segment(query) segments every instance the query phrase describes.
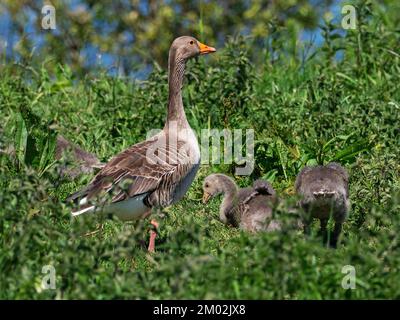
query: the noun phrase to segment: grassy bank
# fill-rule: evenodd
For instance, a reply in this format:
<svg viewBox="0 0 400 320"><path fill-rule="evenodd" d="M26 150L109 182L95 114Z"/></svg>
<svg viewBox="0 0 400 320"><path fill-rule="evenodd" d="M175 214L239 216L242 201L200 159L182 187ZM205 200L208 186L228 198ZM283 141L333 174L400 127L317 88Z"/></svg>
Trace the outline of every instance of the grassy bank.
<svg viewBox="0 0 400 320"><path fill-rule="evenodd" d="M252 235L225 226L218 221L219 200L215 199L207 208L201 204L201 182L211 171L233 174L236 164L203 165L184 200L166 210L161 222L156 254L148 255L143 242L147 240L148 222L127 223L90 216L71 219L69 206L63 203L65 197L87 183L91 177L83 176L73 181L58 179L58 163L53 161L51 152L57 132L97 155L104 161L125 148L145 138L149 129L163 127L168 96L166 71L155 68L149 78L142 82L110 77L105 73L77 80L66 66L60 66L57 74L49 76L45 67L2 63L0 87L1 150L11 145L16 149L15 159L0 153L0 299L27 298L55 299L103 298L184 298L257 299L400 298L400 254L399 241L400 219L400 90L400 37L395 22L383 18L378 8L372 8L358 31L349 31L346 36L336 38L334 29L326 29L326 43L313 55L303 59L279 46L257 54L265 56L264 63L255 65L250 62L251 42L240 38L230 41L210 60L191 61L188 66L184 96L184 103L190 124L197 133L202 129L255 129L255 169L250 177L234 177L242 187L259 177L269 179L282 197L292 196L295 177L303 165L339 161L349 170L352 209L337 250L324 248L316 236L306 240L300 231ZM44 265L53 265L56 271L56 290L42 290L41 285ZM342 289L342 268L347 265L355 266L357 281L355 290ZM340 50L341 59L333 58Z"/></svg>

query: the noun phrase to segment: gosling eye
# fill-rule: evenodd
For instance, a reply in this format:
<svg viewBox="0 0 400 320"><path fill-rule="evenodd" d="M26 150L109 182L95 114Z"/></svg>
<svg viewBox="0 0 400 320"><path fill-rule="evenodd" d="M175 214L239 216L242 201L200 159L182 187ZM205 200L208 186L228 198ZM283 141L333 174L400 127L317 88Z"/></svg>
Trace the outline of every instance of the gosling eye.
<svg viewBox="0 0 400 320"><path fill-rule="evenodd" d="M192 40L189 42L192 46L194 43L194 41Z"/></svg>
<svg viewBox="0 0 400 320"><path fill-rule="evenodd" d="M208 182L207 184L206 182L205 187L208 188L209 186Z"/></svg>

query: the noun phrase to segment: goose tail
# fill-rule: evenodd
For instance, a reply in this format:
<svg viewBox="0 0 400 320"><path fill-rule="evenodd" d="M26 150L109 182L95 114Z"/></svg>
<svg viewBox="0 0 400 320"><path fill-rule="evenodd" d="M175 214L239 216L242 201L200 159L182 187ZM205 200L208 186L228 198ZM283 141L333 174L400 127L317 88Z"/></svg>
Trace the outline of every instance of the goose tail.
<svg viewBox="0 0 400 320"><path fill-rule="evenodd" d="M88 202L87 195L85 192L80 191L80 192L75 193L70 196L65 200L68 202L73 202L78 206L71 211L72 216L77 216L85 213L94 211L95 207L95 206Z"/></svg>
<svg viewBox="0 0 400 320"><path fill-rule="evenodd" d="M89 203L86 196L79 201L78 207L71 212L72 216L78 216L87 212L92 212L95 210L95 206Z"/></svg>
<svg viewBox="0 0 400 320"><path fill-rule="evenodd" d="M85 206L84 208L80 207L79 206L79 210L74 210L71 212L72 216L78 216L87 212L93 212L95 208L96 207L92 205L90 206Z"/></svg>

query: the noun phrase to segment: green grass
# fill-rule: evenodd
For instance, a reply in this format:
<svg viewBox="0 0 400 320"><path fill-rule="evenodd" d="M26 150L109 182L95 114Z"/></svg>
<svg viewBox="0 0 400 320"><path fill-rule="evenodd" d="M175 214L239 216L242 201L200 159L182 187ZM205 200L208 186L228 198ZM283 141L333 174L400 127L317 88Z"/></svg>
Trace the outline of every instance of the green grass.
<svg viewBox="0 0 400 320"><path fill-rule="evenodd" d="M349 32L345 38L331 39L330 48L322 47L311 60L303 64L294 56L286 55L284 46L276 49L280 57L272 64L267 54L264 64L256 66L249 62L251 40L235 39L206 62L203 58L189 62L183 100L190 123L197 132L204 128L254 128L256 137L255 170L250 177L234 177L242 187L259 177L268 178L283 198L292 195L295 176L304 165L339 161L349 170L352 208L342 234L342 240L337 250L324 248L316 235L306 240L300 231L290 230L274 233L252 235L224 226L218 220L219 198L206 207L201 204L201 186L203 178L212 172L233 173L234 165L203 165L184 200L166 210L161 222L156 254L148 255L145 248L148 234L148 221L127 223L90 216L71 219L69 206L63 203L66 196L86 184L91 177L83 176L74 181L58 180L56 164L51 157L56 131L105 160L132 144L142 140L150 128L161 128L165 119L167 96L167 79L165 70L155 69L147 81L141 83L100 75L76 80L67 66L60 66L57 75L49 75L44 67L1 65L0 91L1 149L13 144L17 150L16 160L0 153L0 299L36 299L178 298L223 299L361 299L400 298L400 254L399 241L400 219L400 130L400 70L398 25L379 18L379 10L371 10L376 14L358 31ZM46 264L56 268L56 290L41 290L42 268ZM344 290L341 285L344 265L352 265L356 268L357 286L355 290ZM331 60L331 54L340 47L345 48L343 61ZM98 229L102 225L103 229L91 235L84 235ZM279 214L287 216L283 207Z"/></svg>

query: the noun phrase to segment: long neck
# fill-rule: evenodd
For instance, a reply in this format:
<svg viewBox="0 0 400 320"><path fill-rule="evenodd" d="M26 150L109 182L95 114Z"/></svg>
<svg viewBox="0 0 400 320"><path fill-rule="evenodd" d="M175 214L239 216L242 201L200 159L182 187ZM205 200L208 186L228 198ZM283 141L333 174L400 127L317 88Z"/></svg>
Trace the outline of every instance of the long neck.
<svg viewBox="0 0 400 320"><path fill-rule="evenodd" d="M221 182L221 187L223 194L223 198L220 209L220 217L225 223L228 222L236 227L238 223L237 219L238 205L238 188L234 181L226 177L224 177Z"/></svg>
<svg viewBox="0 0 400 320"><path fill-rule="evenodd" d="M180 57L176 50L171 50L169 56L169 95L168 114L166 126L168 126L170 122L175 122L179 126L185 126L188 124L185 113L182 100L182 92L183 80L185 69L185 60Z"/></svg>

